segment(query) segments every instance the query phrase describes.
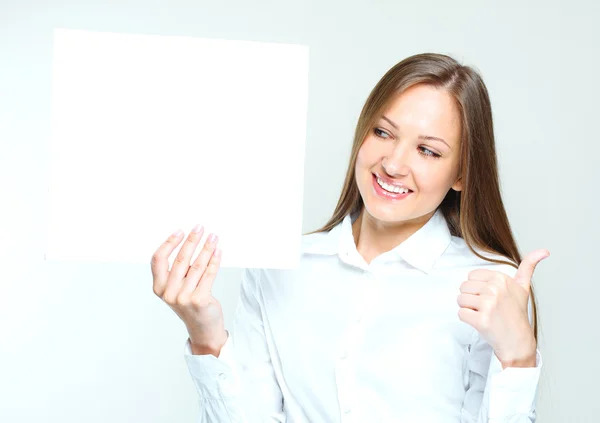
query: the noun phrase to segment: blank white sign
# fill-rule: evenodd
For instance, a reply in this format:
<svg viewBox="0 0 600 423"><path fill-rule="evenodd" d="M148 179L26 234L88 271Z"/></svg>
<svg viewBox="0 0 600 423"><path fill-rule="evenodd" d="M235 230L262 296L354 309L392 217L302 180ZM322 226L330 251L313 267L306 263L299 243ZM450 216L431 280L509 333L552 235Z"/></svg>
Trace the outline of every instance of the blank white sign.
<svg viewBox="0 0 600 423"><path fill-rule="evenodd" d="M46 260L149 263L153 252L179 227L187 234L196 223L205 225L205 234L193 258L197 256L208 233L217 233L223 254L221 267L251 267L292 268L297 267L301 235L304 156L308 91L308 46L185 37L105 33L76 30L56 29L54 33L51 168L49 184L49 230ZM169 259L173 262L180 245Z"/></svg>

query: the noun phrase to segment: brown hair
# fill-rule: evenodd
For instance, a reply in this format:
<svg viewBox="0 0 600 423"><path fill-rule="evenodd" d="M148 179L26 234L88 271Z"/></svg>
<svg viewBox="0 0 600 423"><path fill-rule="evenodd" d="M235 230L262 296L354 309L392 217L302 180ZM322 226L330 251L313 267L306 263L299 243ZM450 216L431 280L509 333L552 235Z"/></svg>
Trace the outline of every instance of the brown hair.
<svg viewBox="0 0 600 423"><path fill-rule="evenodd" d="M478 257L491 262L510 265L517 268L522 259L513 236L501 196L494 136L491 105L487 89L481 77L473 68L462 65L447 55L431 53L423 53L406 58L391 68L374 87L364 105L357 123L350 159L342 191L332 217L323 227L310 233L329 231L343 220L346 215L362 209L363 203L355 179L355 166L358 152L376 119L396 96L411 86L422 83L446 90L454 99L460 113L462 126L461 145L461 156L459 160L459 174L463 182L462 191L449 190L439 207L443 213L452 235L463 238L471 251ZM534 333L537 341L538 335L537 307L532 283L531 294ZM485 251L504 256L512 261L497 260L485 257L478 253L473 246Z"/></svg>

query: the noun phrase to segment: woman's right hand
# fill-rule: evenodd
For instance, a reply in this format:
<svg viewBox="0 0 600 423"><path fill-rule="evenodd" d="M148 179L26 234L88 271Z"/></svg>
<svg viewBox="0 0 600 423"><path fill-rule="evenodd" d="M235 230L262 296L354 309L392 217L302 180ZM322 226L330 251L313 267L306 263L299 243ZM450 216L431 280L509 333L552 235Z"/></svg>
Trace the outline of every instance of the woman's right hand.
<svg viewBox="0 0 600 423"><path fill-rule="evenodd" d="M174 250L181 242L183 234L180 230L178 235L173 234L156 250L151 260L154 293L169 305L185 324L189 334L193 354L212 354L218 357L221 349L227 340L228 334L224 328L224 320L221 305L212 295L211 289L220 265L221 252L217 247L218 237L209 236L200 253L190 267L190 261L204 232L203 228L197 225L189 235L179 252L170 271L168 259Z"/></svg>

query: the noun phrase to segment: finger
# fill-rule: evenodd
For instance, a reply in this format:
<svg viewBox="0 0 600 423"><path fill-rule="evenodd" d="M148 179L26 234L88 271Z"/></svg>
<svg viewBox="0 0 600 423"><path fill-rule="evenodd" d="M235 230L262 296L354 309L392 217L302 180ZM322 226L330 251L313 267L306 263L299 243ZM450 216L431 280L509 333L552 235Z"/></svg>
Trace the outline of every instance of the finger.
<svg viewBox="0 0 600 423"><path fill-rule="evenodd" d="M458 312L458 316L460 320L468 324L474 328L478 330L479 323L479 314L478 312L471 309L465 308L460 308Z"/></svg>
<svg viewBox="0 0 600 423"><path fill-rule="evenodd" d="M517 272L515 276L515 281L523 285L528 286L533 276L534 271L539 262L548 257L549 257L550 253L547 249L539 249L530 253L523 259L518 268Z"/></svg>
<svg viewBox="0 0 600 423"><path fill-rule="evenodd" d="M182 283L189 268L191 258L204 232L204 228L200 225L196 225L189 234L181 248L176 258L169 274L163 299L168 302L172 302L174 298L178 295Z"/></svg>
<svg viewBox="0 0 600 423"><path fill-rule="evenodd" d="M179 230L174 233L156 250L151 259L151 270L153 277L153 287L154 293L158 296L162 296L165 289L169 274L169 265L168 258L179 244L183 236L183 231Z"/></svg>
<svg viewBox="0 0 600 423"><path fill-rule="evenodd" d="M203 297L211 295L213 284L220 266L222 254L222 251L217 248L211 258L207 268L192 295L199 297Z"/></svg>
<svg viewBox="0 0 600 423"><path fill-rule="evenodd" d="M491 280L495 278L495 273L497 272L487 269L485 269L481 268L483 269L478 269L471 271L468 275L468 279L470 280L487 281Z"/></svg>
<svg viewBox="0 0 600 423"><path fill-rule="evenodd" d="M469 294L480 295L484 287L485 282L478 281L474 280L470 280L462 283L460 287L460 292Z"/></svg>
<svg viewBox="0 0 600 423"><path fill-rule="evenodd" d="M187 296L193 293L205 272L213 254L218 242L218 236L215 234L211 234L207 239L200 253L190 268L185 278L184 284L181 289L181 296L186 295Z"/></svg>
<svg viewBox="0 0 600 423"><path fill-rule="evenodd" d="M479 310L481 307L481 300L482 302L481 296L478 295L461 293L457 298L457 302L459 306L463 308L467 308L475 310Z"/></svg>

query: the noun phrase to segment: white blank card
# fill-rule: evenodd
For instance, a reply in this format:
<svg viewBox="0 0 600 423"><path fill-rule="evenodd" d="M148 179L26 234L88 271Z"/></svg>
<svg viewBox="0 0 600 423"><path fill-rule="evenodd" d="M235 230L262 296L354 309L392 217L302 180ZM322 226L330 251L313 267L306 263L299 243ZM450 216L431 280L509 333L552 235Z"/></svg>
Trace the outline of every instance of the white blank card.
<svg viewBox="0 0 600 423"><path fill-rule="evenodd" d="M53 70L51 172L49 184L49 227L46 260L149 263L153 252L179 227L187 235L196 222L205 225L205 234L193 258L197 256L209 232L216 232L223 252L221 267L295 268L298 262L301 236L304 157L308 92L308 46L186 37L105 33L76 30L56 29L54 33ZM181 244L170 257L171 265Z"/></svg>

